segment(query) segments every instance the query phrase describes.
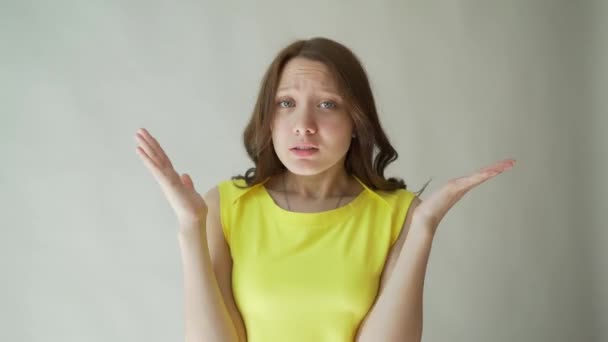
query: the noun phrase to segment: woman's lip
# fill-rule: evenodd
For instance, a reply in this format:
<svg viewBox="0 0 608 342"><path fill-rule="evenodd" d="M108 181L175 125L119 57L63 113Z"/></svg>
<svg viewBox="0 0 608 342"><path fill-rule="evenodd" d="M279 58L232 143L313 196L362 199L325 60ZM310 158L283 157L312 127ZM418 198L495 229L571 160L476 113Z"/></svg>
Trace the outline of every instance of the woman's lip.
<svg viewBox="0 0 608 342"><path fill-rule="evenodd" d="M318 149L318 147L310 145L298 145L293 147L290 149L303 148L301 149L310 148Z"/></svg>
<svg viewBox="0 0 608 342"><path fill-rule="evenodd" d="M310 156L318 152L318 149L298 149L294 148L289 150L297 156L303 157Z"/></svg>

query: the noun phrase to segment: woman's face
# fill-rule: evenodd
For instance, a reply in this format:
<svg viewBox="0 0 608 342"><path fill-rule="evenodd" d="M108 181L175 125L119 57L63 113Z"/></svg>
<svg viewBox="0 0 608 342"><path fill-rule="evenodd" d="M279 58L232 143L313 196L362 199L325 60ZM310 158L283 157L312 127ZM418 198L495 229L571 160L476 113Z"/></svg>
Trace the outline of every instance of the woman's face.
<svg viewBox="0 0 608 342"><path fill-rule="evenodd" d="M352 119L346 110L344 100L340 97L338 88L327 67L322 63L302 58L294 58L287 63L283 69L277 90L274 106L275 112L272 128L272 137L274 149L279 159L291 172L301 175L314 175L332 168L343 168L345 156L350 146L353 128ZM312 150L298 150L297 146L313 146Z"/></svg>

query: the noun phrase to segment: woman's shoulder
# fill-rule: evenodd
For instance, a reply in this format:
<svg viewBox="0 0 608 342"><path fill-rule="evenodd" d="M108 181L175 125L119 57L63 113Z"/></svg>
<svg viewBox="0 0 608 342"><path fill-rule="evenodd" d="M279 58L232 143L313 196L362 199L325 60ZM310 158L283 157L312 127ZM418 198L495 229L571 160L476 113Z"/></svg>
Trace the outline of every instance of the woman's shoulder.
<svg viewBox="0 0 608 342"><path fill-rule="evenodd" d="M413 192L407 189L401 188L391 190L379 190L381 189L370 190L373 195L371 196L375 197L377 202L380 202L391 211L399 211L408 206L416 199L417 195Z"/></svg>
<svg viewBox="0 0 608 342"><path fill-rule="evenodd" d="M246 180L243 178L233 178L227 179L223 179L217 183L217 188L220 190L235 192L236 193L247 192L255 188L261 184L248 185Z"/></svg>
<svg viewBox="0 0 608 342"><path fill-rule="evenodd" d="M229 179L225 179L218 182L217 187L219 195L223 203L235 203L239 199L249 193L253 191L263 184L263 183L248 185L245 179L241 178L231 178Z"/></svg>
<svg viewBox="0 0 608 342"><path fill-rule="evenodd" d="M247 183L246 183L245 179L239 178L231 178L229 179L224 179L219 181L217 185L218 188L225 187L240 187L244 188L247 187Z"/></svg>
<svg viewBox="0 0 608 342"><path fill-rule="evenodd" d="M416 196L416 194L410 190L402 188L397 188L399 189L389 190L375 190L376 193L380 196L386 198L400 198L405 197Z"/></svg>

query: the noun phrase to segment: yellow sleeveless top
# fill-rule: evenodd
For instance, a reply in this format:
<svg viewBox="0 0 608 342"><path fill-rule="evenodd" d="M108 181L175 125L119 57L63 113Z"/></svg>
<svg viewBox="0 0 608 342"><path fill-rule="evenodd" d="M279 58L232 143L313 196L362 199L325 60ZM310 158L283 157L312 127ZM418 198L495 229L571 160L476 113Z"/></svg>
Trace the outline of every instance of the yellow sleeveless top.
<svg viewBox="0 0 608 342"><path fill-rule="evenodd" d="M244 180L225 180L219 184L221 220L223 231L233 259L232 288L235 301L245 324L248 342L340 342L353 341L359 326L376 299L380 278L389 250L399 235L408 209L415 195L404 188L391 192L372 190L356 177L364 190L352 201L336 209L314 213L299 213L286 210L276 204L262 183L240 190L233 183L245 186Z"/></svg>

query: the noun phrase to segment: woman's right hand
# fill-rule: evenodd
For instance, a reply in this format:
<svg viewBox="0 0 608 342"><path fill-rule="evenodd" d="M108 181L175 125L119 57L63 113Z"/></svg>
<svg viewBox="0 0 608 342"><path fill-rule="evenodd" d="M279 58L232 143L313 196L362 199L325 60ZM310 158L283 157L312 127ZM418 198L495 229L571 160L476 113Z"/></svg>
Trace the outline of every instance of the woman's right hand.
<svg viewBox="0 0 608 342"><path fill-rule="evenodd" d="M146 130L146 129L142 128L136 132L136 139L139 145L137 146L136 151L159 184L163 192L176 214L179 222L186 225L194 223L198 223L206 219L207 211L207 206L202 197L195 189L192 180L188 174L179 175L175 170L170 160L155 138Z"/></svg>

